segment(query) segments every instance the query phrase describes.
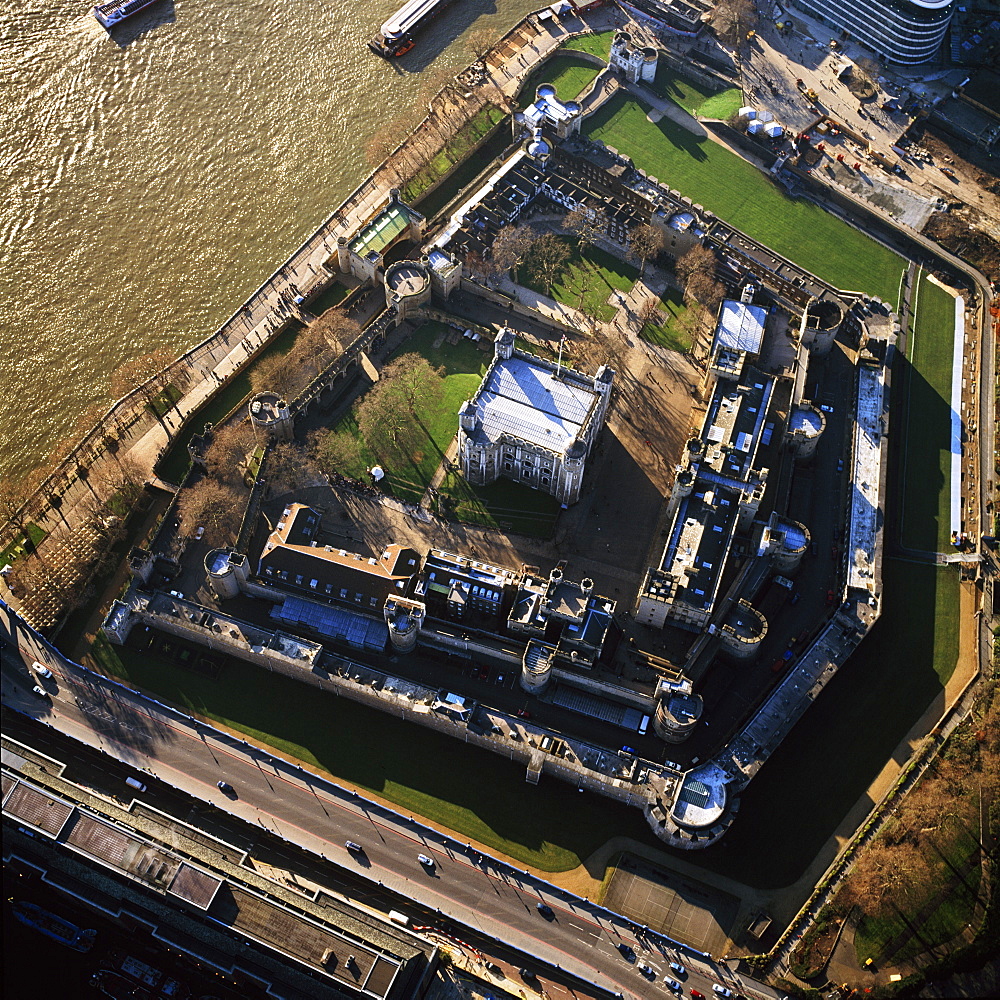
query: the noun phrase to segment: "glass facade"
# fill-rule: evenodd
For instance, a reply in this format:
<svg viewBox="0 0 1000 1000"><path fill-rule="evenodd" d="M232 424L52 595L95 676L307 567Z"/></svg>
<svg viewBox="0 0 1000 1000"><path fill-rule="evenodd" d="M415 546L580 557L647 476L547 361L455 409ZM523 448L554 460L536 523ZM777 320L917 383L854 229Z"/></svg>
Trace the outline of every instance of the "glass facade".
<svg viewBox="0 0 1000 1000"><path fill-rule="evenodd" d="M849 36L875 53L883 61L906 65L915 65L931 60L942 42L954 9L954 0L794 0L795 6L835 29L846 31Z"/></svg>

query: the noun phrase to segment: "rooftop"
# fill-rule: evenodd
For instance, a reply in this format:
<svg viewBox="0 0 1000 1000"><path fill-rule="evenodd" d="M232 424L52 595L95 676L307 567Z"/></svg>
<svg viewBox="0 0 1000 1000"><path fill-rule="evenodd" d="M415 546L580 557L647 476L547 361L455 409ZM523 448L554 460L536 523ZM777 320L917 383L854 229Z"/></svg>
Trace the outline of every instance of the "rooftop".
<svg viewBox="0 0 1000 1000"><path fill-rule="evenodd" d="M579 436L590 414L598 404L599 395L579 374L564 368L557 374L556 370L523 355L516 355L508 360L499 360L492 366L473 401L479 421L479 431L489 442L495 442L507 435L556 453L563 453Z"/></svg>
<svg viewBox="0 0 1000 1000"><path fill-rule="evenodd" d="M399 203L391 203L388 207L376 215L349 244L350 250L361 257L367 257L371 254L381 255L410 225L411 217L405 206Z"/></svg>

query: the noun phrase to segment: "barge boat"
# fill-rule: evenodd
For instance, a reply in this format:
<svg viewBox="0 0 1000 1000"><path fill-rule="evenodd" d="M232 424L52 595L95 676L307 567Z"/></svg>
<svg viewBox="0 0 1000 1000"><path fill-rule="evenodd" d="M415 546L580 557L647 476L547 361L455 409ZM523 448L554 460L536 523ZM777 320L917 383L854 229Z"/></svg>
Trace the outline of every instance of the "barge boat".
<svg viewBox="0 0 1000 1000"><path fill-rule="evenodd" d="M33 903L24 901L13 902L12 911L14 916L19 922L64 945L78 952L88 952L93 946L97 931L92 929L83 930L68 920Z"/></svg>
<svg viewBox="0 0 1000 1000"><path fill-rule="evenodd" d="M93 9L94 16L105 29L109 30L124 20L156 2L158 0L111 0L109 2L96 5Z"/></svg>
<svg viewBox="0 0 1000 1000"><path fill-rule="evenodd" d="M439 14L453 0L409 0L382 25L377 35L369 42L369 46L376 54L386 57L397 57L411 50L415 43L413 36Z"/></svg>

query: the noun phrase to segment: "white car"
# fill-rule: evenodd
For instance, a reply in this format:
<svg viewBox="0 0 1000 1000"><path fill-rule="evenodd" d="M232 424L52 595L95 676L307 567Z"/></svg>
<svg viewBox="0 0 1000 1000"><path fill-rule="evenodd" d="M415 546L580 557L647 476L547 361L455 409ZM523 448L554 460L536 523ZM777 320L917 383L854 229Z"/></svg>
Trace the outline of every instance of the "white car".
<svg viewBox="0 0 1000 1000"><path fill-rule="evenodd" d="M686 975L686 971L685 967L681 963L676 962L669 963L669 968L677 975L682 977Z"/></svg>
<svg viewBox="0 0 1000 1000"><path fill-rule="evenodd" d="M725 997L732 997L733 994L732 990L719 984L713 984L712 989L716 994Z"/></svg>
<svg viewBox="0 0 1000 1000"><path fill-rule="evenodd" d="M669 977L665 977L662 982L671 990L677 992L681 992L683 988L682 984L676 980Z"/></svg>
<svg viewBox="0 0 1000 1000"><path fill-rule="evenodd" d="M46 679L52 679L52 671L38 661L32 661L32 668L39 677Z"/></svg>
<svg viewBox="0 0 1000 1000"><path fill-rule="evenodd" d="M421 865L424 865L425 867L432 868L435 866L435 862L433 858L423 854L418 854L417 859Z"/></svg>
<svg viewBox="0 0 1000 1000"><path fill-rule="evenodd" d="M203 537L205 530L204 526L199 526L196 530L194 537L196 540L200 540Z"/></svg>

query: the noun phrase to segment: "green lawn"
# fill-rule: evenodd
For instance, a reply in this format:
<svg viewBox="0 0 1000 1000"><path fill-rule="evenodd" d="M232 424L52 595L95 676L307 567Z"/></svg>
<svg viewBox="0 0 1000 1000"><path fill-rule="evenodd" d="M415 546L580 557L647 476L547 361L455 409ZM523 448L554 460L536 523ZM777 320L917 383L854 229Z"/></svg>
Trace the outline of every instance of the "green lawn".
<svg viewBox="0 0 1000 1000"><path fill-rule="evenodd" d="M917 282L916 313L907 351L909 364L903 384L908 389L903 411L906 429L904 456L901 536L904 545L923 550L950 551L951 385L954 339L954 297L925 278Z"/></svg>
<svg viewBox="0 0 1000 1000"><path fill-rule="evenodd" d="M174 383L170 383L152 398L147 404L147 408L158 417L161 417L171 410L176 402L181 398L183 394Z"/></svg>
<svg viewBox="0 0 1000 1000"><path fill-rule="evenodd" d="M242 371L229 379L193 414L180 434L175 437L167 453L156 465L156 474L167 482L180 484L190 462L187 446L193 436L201 433L207 423L215 424L251 394L250 373L255 365L270 354L285 355L291 349L299 332L305 328L293 322L283 331Z"/></svg>
<svg viewBox="0 0 1000 1000"><path fill-rule="evenodd" d="M606 301L614 291L628 292L638 277L638 269L601 249L587 246L581 251L577 241L568 237L561 237L572 252L567 265L550 288L546 288L522 269L518 276L521 283L564 304L577 308L589 316L605 321L612 319L617 309Z"/></svg>
<svg viewBox="0 0 1000 1000"><path fill-rule="evenodd" d="M572 38L564 44L563 49L581 51L597 56L606 62L609 57L611 42L614 34L613 30L603 32L583 35Z"/></svg>
<svg viewBox="0 0 1000 1000"><path fill-rule="evenodd" d="M722 842L689 860L759 888L778 888L794 881L814 858L818 850L886 763L910 728L941 690L955 668L958 648L959 573L953 568L889 560L884 565L884 601L882 618L742 794L740 814Z"/></svg>
<svg viewBox="0 0 1000 1000"><path fill-rule="evenodd" d="M444 340L437 349L432 345L448 329L439 322L427 322L393 356L416 352L445 372L443 395L439 406L419 412L416 417L424 444L412 451L407 460L376 454L362 438L361 453L355 468L341 470L348 475L363 479L367 468L377 462L387 471L383 487L394 496L413 502L420 500L458 429L458 409L478 388L492 357L464 337L453 345ZM449 473L438 491L447 499L442 514L469 523L498 527L538 537L550 537L559 509L557 501L551 496L505 480L483 487L471 486L457 473ZM360 430L351 414L337 422L335 430L350 433L360 438Z"/></svg>
<svg viewBox="0 0 1000 1000"><path fill-rule="evenodd" d="M421 194L446 175L467 156L472 147L478 142L498 123L504 119L506 113L491 104L482 109L452 137L442 150L437 153L429 162L414 174L403 188L402 199L409 203L415 202Z"/></svg>
<svg viewBox="0 0 1000 1000"><path fill-rule="evenodd" d="M628 155L639 166L767 246L841 288L866 291L896 305L903 262L900 257L812 203L790 198L751 164L708 139L700 139L666 119L654 124L648 121L644 107L627 96L618 94L587 119L583 127L589 138L601 140Z"/></svg>
<svg viewBox="0 0 1000 1000"><path fill-rule="evenodd" d="M696 321L694 312L685 305L681 291L669 287L661 300L662 314L666 317L659 323L647 323L640 333L641 338L655 345L682 352L690 350L693 341L694 325Z"/></svg>
<svg viewBox="0 0 1000 1000"><path fill-rule="evenodd" d="M600 71L600 68L567 52L560 52L528 77L521 89L520 94L521 103L526 106L534 100L537 86L543 83L552 84L556 89L557 96L564 101L575 100L590 84Z"/></svg>
<svg viewBox="0 0 1000 1000"><path fill-rule="evenodd" d="M383 487L397 497L413 502L420 500L458 429L458 410L462 403L474 393L488 364L490 356L476 348L470 340L463 338L453 345L444 340L437 349L432 345L447 329L442 323L428 322L420 327L392 357L415 352L427 359L433 366L443 368L445 373L442 400L436 407L417 412L416 419L421 428L420 445L412 451L406 460L377 454L362 440L361 460L357 470L343 470L347 475L363 476L365 469L377 462L387 471ZM335 430L348 432L360 437L360 431L352 415L347 415L337 423Z"/></svg>
<svg viewBox="0 0 1000 1000"><path fill-rule="evenodd" d="M726 119L742 106L742 95L737 88L727 88L719 92L694 81L660 63L655 80L644 85L663 98L671 100L693 115L712 118Z"/></svg>
<svg viewBox="0 0 1000 1000"><path fill-rule="evenodd" d="M526 784L522 765L341 697L321 692L289 678L237 660L228 660L215 678L150 653L114 646L99 636L91 652L99 668L198 715L212 719L342 780L384 797L406 813L421 816L523 863L551 872L571 870L612 836L629 836L652 847L656 842L638 810L578 792L573 786L545 777L537 787Z"/></svg>
<svg viewBox="0 0 1000 1000"><path fill-rule="evenodd" d="M456 473L448 473L439 490L454 503L453 513L460 521L494 527L504 531L551 539L560 508L558 500L551 495L502 477L485 486L472 486Z"/></svg>
<svg viewBox="0 0 1000 1000"><path fill-rule="evenodd" d="M870 958L877 963L884 958L892 965L912 959L933 947L944 945L961 933L972 918L980 888L981 867L975 863L966 874L959 876L967 862L979 849L974 835L962 821L952 818L944 821L931 836L932 844L925 844L925 855L931 867L926 903L908 906L905 913L894 907L891 913L881 917L865 914L859 922L855 938L855 949L859 964Z"/></svg>
<svg viewBox="0 0 1000 1000"><path fill-rule="evenodd" d="M33 522L29 522L25 527L25 532L18 535L10 544L0 551L0 567L12 563L17 559L35 549L46 536L46 531Z"/></svg>
<svg viewBox="0 0 1000 1000"><path fill-rule="evenodd" d="M348 288L339 282L335 282L308 304L306 308L316 316L320 316L329 309L335 307L348 295Z"/></svg>

